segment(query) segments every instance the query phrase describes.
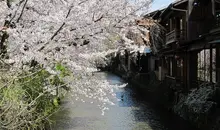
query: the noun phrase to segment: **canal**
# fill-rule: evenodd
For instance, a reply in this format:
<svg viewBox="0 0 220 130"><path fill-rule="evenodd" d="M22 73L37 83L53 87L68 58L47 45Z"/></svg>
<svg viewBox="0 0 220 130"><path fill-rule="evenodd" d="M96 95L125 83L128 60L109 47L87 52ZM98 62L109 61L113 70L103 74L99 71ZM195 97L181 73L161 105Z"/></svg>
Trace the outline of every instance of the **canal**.
<svg viewBox="0 0 220 130"><path fill-rule="evenodd" d="M63 100L61 109L51 118L54 122L51 127L52 130L196 130L187 123L166 112L159 108L154 107L153 105L145 100L134 90L132 86L128 84L124 85L125 82L119 77L115 75L108 73L97 73L92 76L93 77L101 82L107 82L112 85L112 89L108 91L108 88L89 85L88 87L77 88L72 90L70 94ZM91 82L95 81L90 78ZM98 89L96 90L92 88Z"/></svg>

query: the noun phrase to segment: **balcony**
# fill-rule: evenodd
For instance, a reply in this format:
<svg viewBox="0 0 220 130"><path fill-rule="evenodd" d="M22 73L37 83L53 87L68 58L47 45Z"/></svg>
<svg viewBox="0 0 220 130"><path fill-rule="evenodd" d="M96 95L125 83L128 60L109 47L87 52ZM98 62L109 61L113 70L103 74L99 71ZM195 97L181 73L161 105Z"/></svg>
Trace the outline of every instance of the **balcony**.
<svg viewBox="0 0 220 130"><path fill-rule="evenodd" d="M183 41L186 40L186 31L184 30L180 30L174 29L174 30L166 34L166 43L167 45L171 43L179 41Z"/></svg>
<svg viewBox="0 0 220 130"><path fill-rule="evenodd" d="M220 13L218 13L217 15L216 13L215 21L211 31L209 32L214 33L219 33L220 31Z"/></svg>
<svg viewBox="0 0 220 130"><path fill-rule="evenodd" d="M220 11L218 11L217 13L216 11L215 23L215 27L220 28Z"/></svg>

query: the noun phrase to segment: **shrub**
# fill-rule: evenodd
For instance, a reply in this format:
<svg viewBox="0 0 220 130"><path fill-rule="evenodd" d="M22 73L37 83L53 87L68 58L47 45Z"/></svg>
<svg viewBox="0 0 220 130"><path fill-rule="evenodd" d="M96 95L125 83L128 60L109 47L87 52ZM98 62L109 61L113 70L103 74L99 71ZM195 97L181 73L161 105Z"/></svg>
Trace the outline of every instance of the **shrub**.
<svg viewBox="0 0 220 130"><path fill-rule="evenodd" d="M32 129L30 130L39 129L46 129L45 126L51 122L48 117L55 112L59 108L60 100L62 94L58 93L61 88L66 85L62 79L69 74L68 70L63 66L59 63L57 64L55 69L61 73L54 75L51 74L40 66L33 68L28 71L23 71L20 73L10 73L6 75L2 75L0 82L0 129L17 129L15 130L24 129Z"/></svg>

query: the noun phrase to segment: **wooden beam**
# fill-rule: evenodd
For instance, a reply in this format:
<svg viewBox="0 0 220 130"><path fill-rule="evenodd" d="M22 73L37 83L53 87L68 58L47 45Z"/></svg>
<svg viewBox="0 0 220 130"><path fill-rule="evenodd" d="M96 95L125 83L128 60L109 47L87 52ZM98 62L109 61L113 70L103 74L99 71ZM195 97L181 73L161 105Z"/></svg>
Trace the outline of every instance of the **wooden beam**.
<svg viewBox="0 0 220 130"><path fill-rule="evenodd" d="M214 17L215 15L215 0L212 0L212 13Z"/></svg>

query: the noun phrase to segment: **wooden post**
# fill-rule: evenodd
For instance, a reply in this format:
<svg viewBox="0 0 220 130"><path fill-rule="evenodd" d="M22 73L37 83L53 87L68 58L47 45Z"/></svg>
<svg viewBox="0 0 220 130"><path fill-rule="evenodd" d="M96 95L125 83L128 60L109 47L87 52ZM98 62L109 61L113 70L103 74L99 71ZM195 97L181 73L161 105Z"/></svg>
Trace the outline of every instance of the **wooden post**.
<svg viewBox="0 0 220 130"><path fill-rule="evenodd" d="M198 54L197 56L198 53L194 51L195 52L189 52L187 56L187 62L188 60L187 65L187 82L188 90L191 88L199 87L195 85L197 84L194 84L195 81L197 81L197 77L198 65L198 60L197 62L198 58Z"/></svg>
<svg viewBox="0 0 220 130"><path fill-rule="evenodd" d="M190 52L188 52L186 58L186 63L187 61L186 65L187 63L187 69L186 67L187 71L187 90L189 90L191 86L190 83Z"/></svg>
<svg viewBox="0 0 220 130"><path fill-rule="evenodd" d="M170 19L170 31L172 31L173 27L172 19Z"/></svg>
<svg viewBox="0 0 220 130"><path fill-rule="evenodd" d="M183 64L183 76L184 88L187 88L187 53L186 55L187 52L184 53Z"/></svg>
<svg viewBox="0 0 220 130"><path fill-rule="evenodd" d="M213 67L212 69L213 65L213 48L211 44L210 47L210 82L212 82L212 77Z"/></svg>
<svg viewBox="0 0 220 130"><path fill-rule="evenodd" d="M215 0L212 0L212 13L214 17L215 15Z"/></svg>
<svg viewBox="0 0 220 130"><path fill-rule="evenodd" d="M216 81L219 85L220 83L220 59L219 61L220 57L220 49L219 45L216 45Z"/></svg>
<svg viewBox="0 0 220 130"><path fill-rule="evenodd" d="M128 60L127 58L128 62L128 71L130 72L131 67L130 66L131 62L130 61L130 56L128 52Z"/></svg>

